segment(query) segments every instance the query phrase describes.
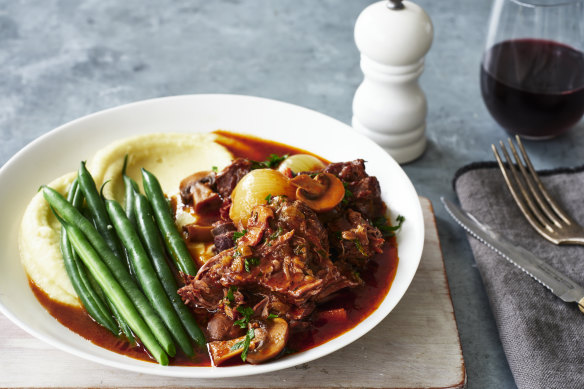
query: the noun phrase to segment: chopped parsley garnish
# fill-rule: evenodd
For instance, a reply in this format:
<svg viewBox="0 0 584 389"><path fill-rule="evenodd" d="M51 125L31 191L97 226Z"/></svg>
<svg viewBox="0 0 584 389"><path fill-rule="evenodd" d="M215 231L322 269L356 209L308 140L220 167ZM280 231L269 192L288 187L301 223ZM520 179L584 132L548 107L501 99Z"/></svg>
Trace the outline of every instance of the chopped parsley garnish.
<svg viewBox="0 0 584 389"><path fill-rule="evenodd" d="M405 220L405 217L399 214L396 219L397 224L395 226L391 226L387 224L387 219L382 216L377 218L373 221L373 225L379 229L384 237L390 237L394 236L396 232L400 230Z"/></svg>
<svg viewBox="0 0 584 389"><path fill-rule="evenodd" d="M296 246L293 250L296 255L298 255L302 254L305 250L305 245L303 244L299 244L301 245Z"/></svg>
<svg viewBox="0 0 584 389"><path fill-rule="evenodd" d="M269 204L273 196L271 195L273 194L268 194L265 199Z"/></svg>
<svg viewBox="0 0 584 389"><path fill-rule="evenodd" d="M253 328L250 328L246 334L245 339L242 341L236 343L231 347L231 351L237 350L241 348L243 348L242 354L241 355L241 359L245 362L247 358L247 355L251 341L255 337L255 333Z"/></svg>
<svg viewBox="0 0 584 389"><path fill-rule="evenodd" d="M235 286L230 286L230 287L228 290L226 297L229 303L233 303L235 299L234 294L235 291L237 291L237 287Z"/></svg>
<svg viewBox="0 0 584 389"><path fill-rule="evenodd" d="M238 231L234 232L233 237L233 241L235 242L240 238L244 236L247 232L247 230L245 229L240 232Z"/></svg>
<svg viewBox="0 0 584 389"><path fill-rule="evenodd" d="M282 231L283 231L281 227L278 227L278 230L273 233L269 235L270 240L274 240L279 236L281 235Z"/></svg>
<svg viewBox="0 0 584 389"><path fill-rule="evenodd" d="M273 168L277 166L278 165L289 156L288 154L281 156L279 156L275 154L270 154L270 155L267 160L259 162L257 161L252 161L252 164L251 169L269 168Z"/></svg>
<svg viewBox="0 0 584 389"><path fill-rule="evenodd" d="M268 320L280 317L276 314L270 313L267 318Z"/></svg>
<svg viewBox="0 0 584 389"><path fill-rule="evenodd" d="M260 259L258 258L246 258L244 262L244 266L247 273L251 272L251 266L256 266L260 263Z"/></svg>
<svg viewBox="0 0 584 389"><path fill-rule="evenodd" d="M254 313L253 309L249 307L239 306L238 305L237 310L243 317L240 319L234 322L234 325L238 325L241 328L246 328L251 318L251 317Z"/></svg>
<svg viewBox="0 0 584 389"><path fill-rule="evenodd" d="M343 187L344 185L345 192L344 196L342 200L342 204L345 205L348 203L350 198L354 196L352 192L348 189L348 185L350 185L346 182L343 182Z"/></svg>
<svg viewBox="0 0 584 389"><path fill-rule="evenodd" d="M244 341L240 341L235 343L230 349L232 351L238 350L238 349L242 348L245 341L244 339ZM255 334L254 332L254 336L255 338Z"/></svg>
<svg viewBox="0 0 584 389"><path fill-rule="evenodd" d="M236 343L231 347L231 351L237 350L243 347L243 351L241 355L242 360L246 362L247 355L251 340L255 337L254 328L249 328L247 332L244 340ZM253 314L254 314L254 310L250 307L238 306L237 310L243 317L233 323L243 329L247 327Z"/></svg>
<svg viewBox="0 0 584 389"><path fill-rule="evenodd" d="M359 251L363 256L367 256L367 255L361 243L358 239L354 239L353 242Z"/></svg>
<svg viewBox="0 0 584 389"><path fill-rule="evenodd" d="M218 167L216 166L212 166L212 171L216 173L218 172Z"/></svg>

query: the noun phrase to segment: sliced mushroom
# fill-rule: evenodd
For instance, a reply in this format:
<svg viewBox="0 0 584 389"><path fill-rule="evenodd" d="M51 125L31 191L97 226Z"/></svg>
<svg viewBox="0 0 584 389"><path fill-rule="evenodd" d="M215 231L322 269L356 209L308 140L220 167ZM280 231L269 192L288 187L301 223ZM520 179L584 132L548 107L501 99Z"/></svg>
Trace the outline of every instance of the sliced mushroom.
<svg viewBox="0 0 584 389"><path fill-rule="evenodd" d="M212 231L213 227L209 225L200 225L196 223L193 223L186 225L182 228L186 233L189 241L194 242L205 242L212 241L213 239Z"/></svg>
<svg viewBox="0 0 584 389"><path fill-rule="evenodd" d="M260 344L252 350L248 352L246 361L252 364L258 364L273 358L280 354L284 348L288 340L289 332L288 324L284 319L278 318L274 318L266 320L267 330L267 338Z"/></svg>
<svg viewBox="0 0 584 389"><path fill-rule="evenodd" d="M279 318L276 318L265 321L254 321L254 338L250 341L246 361L253 364L261 363L275 357L281 353L285 346L289 335L288 323L283 319ZM241 354L244 348L240 345L245 341L246 335L229 340L208 342L208 346L209 352L214 366L219 366L229 359Z"/></svg>
<svg viewBox="0 0 584 389"><path fill-rule="evenodd" d="M246 335L237 338L221 341L217 341L209 342L208 345L209 352L214 366L218 366L230 359L241 354L244 350L243 344L246 338ZM259 321L255 321L256 328L253 329L254 333L254 337L250 341L248 349L248 359L250 352L255 349L269 343L268 339L269 333L266 325Z"/></svg>
<svg viewBox="0 0 584 389"><path fill-rule="evenodd" d="M181 195L183 200L186 204L192 203L195 212L199 214L211 212L219 208L222 202L218 194L213 191L210 186L214 180L214 173L207 171L203 171L192 174L181 181L180 186Z"/></svg>
<svg viewBox="0 0 584 389"><path fill-rule="evenodd" d="M306 174L301 174L292 179L290 182L297 187L296 194L297 199L305 203L316 212L325 212L332 209L343 200L345 193L345 189L341 180L332 174L328 173L319 173L313 178Z"/></svg>
<svg viewBox="0 0 584 389"><path fill-rule="evenodd" d="M237 343L245 341L245 336L236 338L232 339L223 341L214 341L208 343L208 349L214 366L218 366L235 356L240 355L243 351L243 347L234 347Z"/></svg>

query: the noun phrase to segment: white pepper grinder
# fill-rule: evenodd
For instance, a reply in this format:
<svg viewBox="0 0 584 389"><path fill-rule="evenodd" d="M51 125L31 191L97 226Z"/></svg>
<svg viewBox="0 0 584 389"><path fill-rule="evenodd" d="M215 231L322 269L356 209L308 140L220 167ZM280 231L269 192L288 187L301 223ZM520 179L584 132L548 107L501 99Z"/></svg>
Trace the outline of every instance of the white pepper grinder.
<svg viewBox="0 0 584 389"><path fill-rule="evenodd" d="M426 127L427 101L424 93L418 84L418 80L424 69L424 57L430 48L433 40L433 25L427 13L419 6L411 1L393 0L375 2L362 11L356 22L354 34L357 47L361 53L361 68L364 74L364 79L354 95L352 125L354 129L364 134L379 144L399 163L406 163L414 160L422 154L426 147Z"/></svg>

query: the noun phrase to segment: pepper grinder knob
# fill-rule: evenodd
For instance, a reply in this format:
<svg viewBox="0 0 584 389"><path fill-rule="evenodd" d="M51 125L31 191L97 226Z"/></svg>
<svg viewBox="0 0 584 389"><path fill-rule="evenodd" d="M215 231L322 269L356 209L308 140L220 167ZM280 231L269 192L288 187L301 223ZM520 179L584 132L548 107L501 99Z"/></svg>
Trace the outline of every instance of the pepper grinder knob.
<svg viewBox="0 0 584 389"><path fill-rule="evenodd" d="M429 17L421 7L411 1L387 0L372 4L363 10L356 21L354 34L357 47L361 54L361 68L364 74L364 79L354 95L352 125L354 129L366 135L386 149L391 156L400 164L412 161L420 156L426 148L426 127L427 101L424 93L418 84L418 80L424 69L424 57L430 48L433 40L433 26Z"/></svg>

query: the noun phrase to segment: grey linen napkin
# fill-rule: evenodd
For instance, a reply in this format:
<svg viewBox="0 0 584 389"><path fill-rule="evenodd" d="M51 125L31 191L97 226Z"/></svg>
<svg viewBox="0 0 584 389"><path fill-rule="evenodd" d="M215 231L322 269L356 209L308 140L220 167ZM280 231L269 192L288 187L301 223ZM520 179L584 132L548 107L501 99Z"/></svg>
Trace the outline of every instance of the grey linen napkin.
<svg viewBox="0 0 584 389"><path fill-rule="evenodd" d="M498 328L502 344L518 388L584 388L584 316L575 304L565 303L522 271L470 236L469 241L488 296ZM524 247L542 258L576 282L584 287L584 246L556 246L538 235L523 217L506 187L499 169L494 163L473 163L460 169L455 176L453 184L462 207L515 243ZM584 225L584 166L572 169L561 169L539 172L542 181L550 193L575 220Z"/></svg>

